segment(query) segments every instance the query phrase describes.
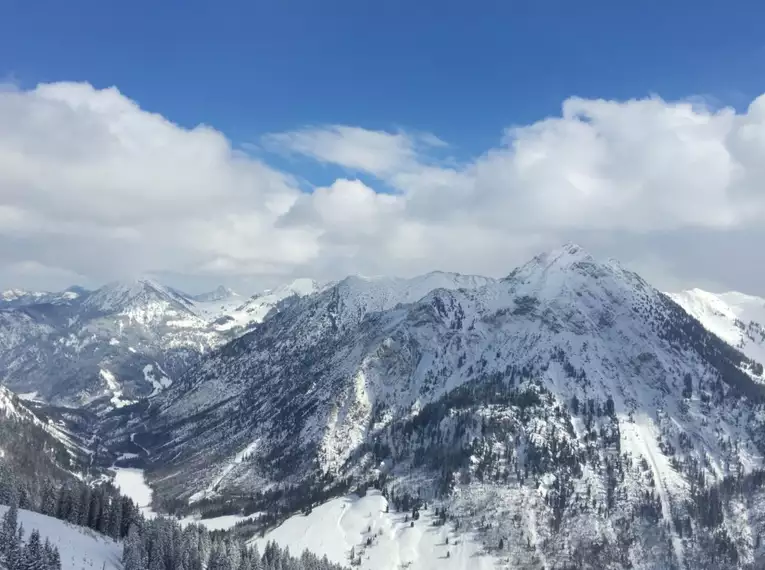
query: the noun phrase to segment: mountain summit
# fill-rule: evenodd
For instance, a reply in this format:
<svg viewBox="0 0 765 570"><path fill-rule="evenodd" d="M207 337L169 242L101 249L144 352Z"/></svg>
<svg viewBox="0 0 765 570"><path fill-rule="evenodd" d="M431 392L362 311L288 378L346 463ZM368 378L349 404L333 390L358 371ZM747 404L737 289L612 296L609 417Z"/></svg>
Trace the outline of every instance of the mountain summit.
<svg viewBox="0 0 765 570"><path fill-rule="evenodd" d="M228 301L234 298L240 297L240 295L230 288L221 285L212 291L196 295L191 297L194 301L206 303L220 301Z"/></svg>
<svg viewBox="0 0 765 570"><path fill-rule="evenodd" d="M481 531L488 544L507 551L517 565L530 568L577 567L575 560L591 559L591 567L606 568L626 559L634 568L669 568L707 559L717 532L736 542L742 535L737 523L712 531L722 491L713 486L728 478L756 477L765 452L762 367L713 335L672 300L614 261L601 262L572 244L537 257L500 280L432 273L412 280L351 278L288 304L249 333L207 357L164 394L146 422L142 442L152 450L150 470L156 493L166 507L182 512L204 505L229 504L233 497L249 496L246 509L291 512L358 485L378 484L409 509L418 497L428 497L460 524ZM751 545L736 552L751 558L756 554Z"/></svg>

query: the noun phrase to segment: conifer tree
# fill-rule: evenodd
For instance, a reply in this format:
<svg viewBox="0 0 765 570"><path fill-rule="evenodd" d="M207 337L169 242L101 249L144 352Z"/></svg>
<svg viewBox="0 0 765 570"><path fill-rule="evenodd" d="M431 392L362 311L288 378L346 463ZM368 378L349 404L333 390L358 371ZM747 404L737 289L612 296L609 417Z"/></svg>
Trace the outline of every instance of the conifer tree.
<svg viewBox="0 0 765 570"><path fill-rule="evenodd" d="M29 538L23 550L23 560L21 570L46 570L44 561L42 544L40 538L39 530L35 529L31 533Z"/></svg>
<svg viewBox="0 0 765 570"><path fill-rule="evenodd" d="M16 535L18 524L18 505L14 496L11 496L10 505L3 517L2 524L0 527L0 553L7 554L16 537Z"/></svg>
<svg viewBox="0 0 765 570"><path fill-rule="evenodd" d="M141 551L141 538L136 525L132 525L127 535L123 549L123 554L122 559L124 570L142 570Z"/></svg>

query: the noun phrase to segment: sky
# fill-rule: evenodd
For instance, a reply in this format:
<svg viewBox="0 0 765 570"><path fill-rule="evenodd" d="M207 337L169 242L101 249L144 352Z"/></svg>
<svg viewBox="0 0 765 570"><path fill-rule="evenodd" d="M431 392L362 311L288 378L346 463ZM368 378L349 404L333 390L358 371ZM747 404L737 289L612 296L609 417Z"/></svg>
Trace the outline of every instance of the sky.
<svg viewBox="0 0 765 570"><path fill-rule="evenodd" d="M760 31L765 9L758 1L586 2L493 0L360 2L356 0L99 2L6 1L0 3L0 288L59 289L75 283L92 287L108 281L149 275L194 293L223 283L248 293L303 275L327 281L352 273L410 275L437 269L500 276L540 252L573 240L600 257L615 257L663 289L697 287L765 295L765 96L765 38Z"/></svg>

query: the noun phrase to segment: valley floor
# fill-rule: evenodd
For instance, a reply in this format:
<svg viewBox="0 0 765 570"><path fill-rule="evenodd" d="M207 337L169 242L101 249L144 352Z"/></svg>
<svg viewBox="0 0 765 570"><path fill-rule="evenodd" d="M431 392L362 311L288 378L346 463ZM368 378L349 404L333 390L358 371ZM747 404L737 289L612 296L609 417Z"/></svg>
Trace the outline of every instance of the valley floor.
<svg viewBox="0 0 765 570"><path fill-rule="evenodd" d="M143 469L118 467L111 467L115 473L114 484L123 494L131 498L139 508L142 514L148 518L154 518L157 514L152 510L151 505L153 491L145 482Z"/></svg>
<svg viewBox="0 0 765 570"><path fill-rule="evenodd" d="M151 504L153 492L150 486L146 483L143 470L136 468L111 467L115 473L114 484L125 495L131 498L139 507L143 515L148 518L153 518L158 515L153 511ZM237 523L248 519L248 517L237 515L226 515L218 517L203 519L191 516L179 520L180 524L184 525L195 523L199 524L210 530L226 530L234 527Z"/></svg>

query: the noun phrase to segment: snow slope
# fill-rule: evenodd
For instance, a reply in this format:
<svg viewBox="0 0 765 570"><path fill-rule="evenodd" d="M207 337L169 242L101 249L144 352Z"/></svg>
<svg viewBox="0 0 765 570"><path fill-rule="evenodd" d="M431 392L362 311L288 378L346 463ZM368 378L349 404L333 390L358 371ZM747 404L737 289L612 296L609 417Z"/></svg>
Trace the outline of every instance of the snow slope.
<svg viewBox="0 0 765 570"><path fill-rule="evenodd" d="M750 358L765 365L765 299L736 292L729 292L717 294L696 288L676 293L667 293L670 297L692 316L698 320L711 332L729 344L739 349Z"/></svg>
<svg viewBox="0 0 765 570"><path fill-rule="evenodd" d="M87 451L75 441L70 433L62 426L57 424L50 418L43 419L37 415L34 411L25 405L23 401L15 397L16 395L0 384L0 419L8 419L21 422L29 422L40 428L60 443L64 445L70 455L81 454L87 453Z"/></svg>
<svg viewBox="0 0 765 570"><path fill-rule="evenodd" d="M309 279L298 279L290 283L272 290L268 290L253 296L243 303L222 312L215 316L214 327L219 331L245 331L254 324L261 323L278 304L286 299L294 296L301 297L313 294L322 288L316 281Z"/></svg>
<svg viewBox="0 0 765 570"><path fill-rule="evenodd" d="M19 522L23 524L25 531L25 538L28 538L32 530L37 529L43 542L47 539L59 549L61 560L62 570L121 570L122 545L89 529L71 525L63 521L37 513L19 509ZM8 506L0 506L0 518L6 512Z"/></svg>
<svg viewBox="0 0 765 570"><path fill-rule="evenodd" d="M307 515L295 515L263 536L250 540L262 551L271 539L295 554L307 549L340 564L349 565L351 548L361 560L361 570L398 570L405 567L414 570L443 570L458 569L487 570L495 568L497 560L485 552L480 544L472 535L455 532L449 525L437 526L433 524L435 519L429 511L421 511L420 517L412 526L405 513L385 513L388 501L375 490L363 497L351 496L334 499L315 508Z"/></svg>

